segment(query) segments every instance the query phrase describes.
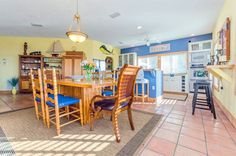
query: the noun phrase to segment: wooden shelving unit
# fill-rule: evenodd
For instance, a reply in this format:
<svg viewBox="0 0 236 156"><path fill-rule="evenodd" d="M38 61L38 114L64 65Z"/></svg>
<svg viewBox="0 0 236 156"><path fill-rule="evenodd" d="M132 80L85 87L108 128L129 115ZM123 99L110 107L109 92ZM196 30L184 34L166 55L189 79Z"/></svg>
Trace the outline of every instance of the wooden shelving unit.
<svg viewBox="0 0 236 156"><path fill-rule="evenodd" d="M231 83L232 83L233 79L233 77L224 71L227 70L232 70L236 67L235 66L234 64L229 64L231 65L213 65L207 66L207 70L215 77L222 80L223 79Z"/></svg>
<svg viewBox="0 0 236 156"><path fill-rule="evenodd" d="M46 69L50 69L54 68L60 71L61 71L62 67L62 57L44 57L43 60L44 68Z"/></svg>
<svg viewBox="0 0 236 156"><path fill-rule="evenodd" d="M43 55L19 55L19 91L22 93L28 93L32 92L30 78L29 72L30 74L30 69L36 70L43 67Z"/></svg>

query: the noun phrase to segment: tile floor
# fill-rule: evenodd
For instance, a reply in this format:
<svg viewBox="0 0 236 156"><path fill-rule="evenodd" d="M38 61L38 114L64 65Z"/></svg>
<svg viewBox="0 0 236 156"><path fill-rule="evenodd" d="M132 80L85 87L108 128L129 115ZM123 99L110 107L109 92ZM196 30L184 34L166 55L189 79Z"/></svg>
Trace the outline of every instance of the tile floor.
<svg viewBox="0 0 236 156"><path fill-rule="evenodd" d="M140 155L143 156L209 156L236 156L236 130L229 121L220 109L220 108L216 106L217 119L215 121L210 111L203 110L196 110L195 116L192 116L191 111L191 106L192 96L188 96L190 97L185 101L167 100L162 100L158 105L152 104L134 104L133 106L134 108L156 113L163 114L163 117L150 139L146 142L142 151Z"/></svg>
<svg viewBox="0 0 236 156"><path fill-rule="evenodd" d="M0 93L0 113L1 113L17 110L31 107L35 106L33 104L33 99L31 94L22 94L12 95L9 93Z"/></svg>
<svg viewBox="0 0 236 156"><path fill-rule="evenodd" d="M220 108L216 106L217 120L214 120L212 115L209 111L201 110L196 110L195 116L192 116L191 111L191 106L192 96L189 96L186 101L180 101L164 99L156 104L134 104L133 108L155 113L158 113L163 115L162 119L154 131L150 139L144 144L144 148L140 154L140 156L236 156L236 130L229 121L220 109ZM8 94L4 94L0 93L0 113L29 107L33 107L32 97L30 94L13 96Z"/></svg>

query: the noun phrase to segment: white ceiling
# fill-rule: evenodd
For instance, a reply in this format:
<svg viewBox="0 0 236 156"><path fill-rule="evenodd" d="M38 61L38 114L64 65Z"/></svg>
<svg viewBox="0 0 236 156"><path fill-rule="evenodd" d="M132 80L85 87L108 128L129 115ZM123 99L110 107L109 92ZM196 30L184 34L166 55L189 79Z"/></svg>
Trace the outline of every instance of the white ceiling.
<svg viewBox="0 0 236 156"><path fill-rule="evenodd" d="M81 17L81 29L90 36L89 38L104 42L119 47L128 47L130 46L144 44L147 37L153 42L163 41L173 39L190 36L192 34L198 35L212 32L215 23L220 10L225 0L79 0L79 10ZM0 5L0 35L13 35L41 37L66 37L65 33L72 22L73 15L76 7L76 0L1 0ZM120 16L114 19L108 16L115 12L120 13ZM40 24L44 27L32 27L30 23ZM137 26L142 26L143 28L138 31Z"/></svg>

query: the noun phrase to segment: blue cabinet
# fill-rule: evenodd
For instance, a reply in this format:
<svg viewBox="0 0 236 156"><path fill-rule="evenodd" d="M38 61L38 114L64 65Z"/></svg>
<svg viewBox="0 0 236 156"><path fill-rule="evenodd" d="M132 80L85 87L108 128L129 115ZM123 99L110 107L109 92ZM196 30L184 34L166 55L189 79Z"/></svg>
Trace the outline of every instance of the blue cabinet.
<svg viewBox="0 0 236 156"><path fill-rule="evenodd" d="M148 70L144 69L143 72L144 70L143 75L144 73L144 79L147 79L149 82L149 97L152 98L158 98L162 96L163 94L163 71L159 70L151 69L153 70ZM139 95L142 91L142 87L140 83L138 86L138 89ZM146 86L147 87L145 84L145 95L146 93L146 88L147 90Z"/></svg>
<svg viewBox="0 0 236 156"><path fill-rule="evenodd" d="M149 97L152 98L157 98L162 96L163 94L163 72L161 70L157 70L153 69L154 70L144 70L144 78L149 80Z"/></svg>

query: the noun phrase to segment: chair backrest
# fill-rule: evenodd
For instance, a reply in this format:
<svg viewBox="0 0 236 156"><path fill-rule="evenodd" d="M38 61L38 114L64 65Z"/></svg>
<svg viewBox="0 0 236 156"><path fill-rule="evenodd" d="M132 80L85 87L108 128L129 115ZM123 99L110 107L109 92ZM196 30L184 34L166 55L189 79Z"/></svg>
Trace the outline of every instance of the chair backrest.
<svg viewBox="0 0 236 156"><path fill-rule="evenodd" d="M45 72L47 79L52 79L53 77L52 73L52 69L46 69ZM60 71L59 70L55 70L56 72L56 76L57 80L58 80L62 79L62 75Z"/></svg>
<svg viewBox="0 0 236 156"><path fill-rule="evenodd" d="M110 71L106 71L105 73L104 71L104 80L114 80L114 72Z"/></svg>
<svg viewBox="0 0 236 156"><path fill-rule="evenodd" d="M118 89L116 95L117 93L118 99L118 104L124 101L127 101L133 98L134 96L134 88L136 77L138 72L141 68L136 66L132 66L125 64L121 70L119 74L118 85Z"/></svg>
<svg viewBox="0 0 236 156"><path fill-rule="evenodd" d="M96 72L92 73L92 78L95 80L103 79L104 80L115 80L115 72L111 71L99 71L101 72Z"/></svg>
<svg viewBox="0 0 236 156"><path fill-rule="evenodd" d="M44 101L43 87L42 74L41 69L38 69L37 71L30 69L30 75L31 79L32 87L34 102L37 102L36 99L39 99L38 101L38 103L40 99L40 101L42 104Z"/></svg>
<svg viewBox="0 0 236 156"><path fill-rule="evenodd" d="M55 105L55 108L59 107L58 106L58 97L57 80L57 73L55 69L54 68L51 70L46 70L44 69L43 77L44 87L44 93L45 103L50 102ZM48 96L51 95L52 95L52 96ZM51 97L53 96L53 98Z"/></svg>
<svg viewBox="0 0 236 156"><path fill-rule="evenodd" d="M92 75L92 79L97 80L100 78L100 72L93 72Z"/></svg>

